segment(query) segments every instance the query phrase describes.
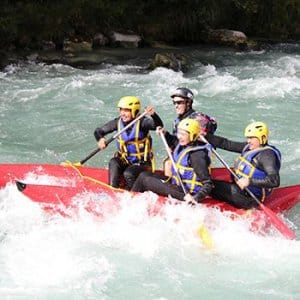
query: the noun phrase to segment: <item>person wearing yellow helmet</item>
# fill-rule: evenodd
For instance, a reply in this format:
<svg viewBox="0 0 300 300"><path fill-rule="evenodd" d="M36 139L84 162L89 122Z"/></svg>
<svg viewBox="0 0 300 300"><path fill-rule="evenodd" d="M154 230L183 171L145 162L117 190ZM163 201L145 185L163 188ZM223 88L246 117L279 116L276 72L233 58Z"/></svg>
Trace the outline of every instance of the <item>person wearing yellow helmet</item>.
<svg viewBox="0 0 300 300"><path fill-rule="evenodd" d="M195 202L201 202L202 199L209 194L212 188L212 183L210 175L211 153L211 147L198 141L200 130L199 122L197 120L188 118L182 120L178 125L177 140L177 144L173 150L173 158L176 168L172 167L172 173L170 177L160 174L152 174L149 172L145 172L141 173L132 187L132 191L140 192L151 191L163 196L167 196L169 195L181 201ZM165 133L163 128L158 128L159 133ZM167 143L171 142L166 139ZM184 189L181 185L182 182Z"/></svg>
<svg viewBox="0 0 300 300"><path fill-rule="evenodd" d="M117 151L109 163L109 181L110 185L116 188L120 187L121 178L123 173L128 190L130 189L140 172L147 170L152 168L153 157L152 144L152 140L149 131L151 130L155 130L157 126L163 126L163 122L157 114L152 106L149 106L145 109L150 117L144 117L139 120L127 130L126 130L117 137ZM95 129L94 135L98 143L98 146L101 150L106 148L107 144L105 137L108 134L115 131L120 131L133 120L137 117L141 110L141 102L139 98L134 96L125 96L118 101L119 116L102 126Z"/></svg>
<svg viewBox="0 0 300 300"><path fill-rule="evenodd" d="M230 183L225 181L214 180L214 188L211 195L215 198L222 200L236 207L245 209L256 208L259 204L244 190L247 188L262 202L271 193L272 188L280 186L280 177L279 172L281 164L281 153L276 147L268 144L269 132L267 125L262 122L252 122L245 129L244 134L248 142L235 142L219 136L209 135L206 138L213 146L230 151L242 153L235 161L233 169L239 179L235 182Z"/></svg>
<svg viewBox="0 0 300 300"><path fill-rule="evenodd" d="M140 111L141 109L141 103L139 98L132 96L125 96L121 98L118 103L118 108L123 111L127 111L126 110L130 111L131 117L133 119L135 118Z"/></svg>
<svg viewBox="0 0 300 300"><path fill-rule="evenodd" d="M268 141L269 133L268 128L266 124L262 122L253 122L246 127L244 133L245 137L249 138L254 137L256 137L260 144L261 145L265 145Z"/></svg>

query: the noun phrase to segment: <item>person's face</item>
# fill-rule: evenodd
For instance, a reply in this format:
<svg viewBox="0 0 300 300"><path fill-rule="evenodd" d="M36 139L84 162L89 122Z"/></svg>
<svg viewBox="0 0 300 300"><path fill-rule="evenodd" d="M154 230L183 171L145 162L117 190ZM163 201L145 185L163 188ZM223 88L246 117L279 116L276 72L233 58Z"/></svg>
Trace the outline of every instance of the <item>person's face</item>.
<svg viewBox="0 0 300 300"><path fill-rule="evenodd" d="M173 103L175 107L175 110L177 115L181 115L185 113L187 108L187 103L186 99L185 99L181 97L175 96L173 99Z"/></svg>
<svg viewBox="0 0 300 300"><path fill-rule="evenodd" d="M247 137L247 142L249 146L249 149L252 150L256 149L260 147L260 142L258 138L256 137Z"/></svg>
<svg viewBox="0 0 300 300"><path fill-rule="evenodd" d="M187 131L180 129L178 129L177 135L179 143L180 143L180 145L184 146L190 143L190 135Z"/></svg>
<svg viewBox="0 0 300 300"><path fill-rule="evenodd" d="M133 119L131 114L131 110L130 109L120 108L120 109L119 113L121 118L123 122L128 122L132 120Z"/></svg>

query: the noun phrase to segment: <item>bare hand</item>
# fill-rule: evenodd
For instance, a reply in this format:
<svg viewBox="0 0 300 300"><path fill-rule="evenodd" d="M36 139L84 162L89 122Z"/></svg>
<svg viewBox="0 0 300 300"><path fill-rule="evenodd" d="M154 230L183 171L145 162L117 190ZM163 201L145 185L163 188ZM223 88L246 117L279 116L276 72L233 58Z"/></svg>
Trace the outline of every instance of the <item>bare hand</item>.
<svg viewBox="0 0 300 300"><path fill-rule="evenodd" d="M193 204L193 205L197 203L192 195L188 193L188 195L187 193L184 197L184 200L189 204Z"/></svg>
<svg viewBox="0 0 300 300"><path fill-rule="evenodd" d="M147 114L152 115L156 112L155 111L154 107L150 106L147 106L145 109L145 112L146 110Z"/></svg>
<svg viewBox="0 0 300 300"><path fill-rule="evenodd" d="M249 178L247 177L244 177L240 178L240 179L236 181L236 183L239 187L242 191L243 190L249 186L250 182Z"/></svg>
<svg viewBox="0 0 300 300"><path fill-rule="evenodd" d="M98 147L102 150L106 148L107 146L107 142L105 138L101 138L98 142Z"/></svg>
<svg viewBox="0 0 300 300"><path fill-rule="evenodd" d="M156 128L156 134L159 135L163 134L164 135L166 131L163 127L159 126L157 127Z"/></svg>

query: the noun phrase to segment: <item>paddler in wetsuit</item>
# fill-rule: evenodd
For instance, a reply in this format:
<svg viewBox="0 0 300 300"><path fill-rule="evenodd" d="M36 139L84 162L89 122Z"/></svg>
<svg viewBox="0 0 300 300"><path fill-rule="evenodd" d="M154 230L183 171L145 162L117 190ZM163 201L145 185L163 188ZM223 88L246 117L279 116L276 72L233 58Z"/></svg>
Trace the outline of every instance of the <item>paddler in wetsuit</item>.
<svg viewBox="0 0 300 300"><path fill-rule="evenodd" d="M213 180L214 186L211 196L228 203L236 207L245 209L256 208L258 204L244 189L247 187L260 201L264 201L266 197L270 194L273 188L280 186L280 177L279 172L281 164L281 153L277 148L268 144L268 139L269 135L267 125L262 122L254 122L245 127L245 137L247 137L247 142L235 142L219 136L207 134L206 139L215 147L234 152L242 153L235 161L233 170L239 178L238 181L230 183L225 181Z"/></svg>
<svg viewBox="0 0 300 300"><path fill-rule="evenodd" d="M152 139L149 132L150 130L154 130L159 126L163 126L163 122L157 114L152 106L149 106L145 109L151 117L144 117L139 120L125 132L118 136L117 141L117 151L109 163L109 183L112 187L119 188L120 186L121 175L123 174L128 189L131 188L135 180L142 171L148 170L152 170L154 158L152 148ZM112 120L101 127L95 129L94 135L98 143L98 146L101 150L107 147L106 142L105 135L115 131L120 131L128 124L137 117L141 109L141 104L140 99L134 96L125 96L120 99L118 103L119 113L119 117Z"/></svg>
<svg viewBox="0 0 300 300"><path fill-rule="evenodd" d="M201 129L201 134L211 133L212 134L217 130L217 124L215 118L209 116L201 112L196 112L193 108L194 95L192 91L185 87L180 87L175 89L171 94L172 101L177 115L176 119L174 120L172 133L166 132L165 134L167 139L169 139L171 134L175 137L175 143L177 143L177 128L180 121L187 118L197 119L199 121Z"/></svg>
<svg viewBox="0 0 300 300"><path fill-rule="evenodd" d="M165 135L169 142L171 147L177 144L177 128L180 121L187 118L198 119L201 129L201 134L205 135L209 133L213 134L217 128L217 123L215 118L209 116L201 112L196 112L193 108L194 95L192 91L185 87L177 87L171 94L172 101L177 115L176 119L174 121L173 126L172 133L167 132L166 130ZM167 157L164 161L164 168L166 176L171 175L171 162Z"/></svg>
<svg viewBox="0 0 300 300"><path fill-rule="evenodd" d="M173 151L173 158L177 168L176 171L172 166L172 176L168 177L164 175L155 174L148 172L141 173L135 182L132 188L132 191L140 192L151 191L163 196L167 196L169 195L181 201L194 202L199 202L209 194L212 188L212 183L210 175L211 153L211 147L203 143L201 144L198 140L200 132L200 126L197 120L188 118L181 121L178 125L178 130L177 134L178 138L178 143ZM179 174L187 194L184 192L177 175ZM166 138L167 144L169 140ZM160 127L159 131L163 129Z"/></svg>

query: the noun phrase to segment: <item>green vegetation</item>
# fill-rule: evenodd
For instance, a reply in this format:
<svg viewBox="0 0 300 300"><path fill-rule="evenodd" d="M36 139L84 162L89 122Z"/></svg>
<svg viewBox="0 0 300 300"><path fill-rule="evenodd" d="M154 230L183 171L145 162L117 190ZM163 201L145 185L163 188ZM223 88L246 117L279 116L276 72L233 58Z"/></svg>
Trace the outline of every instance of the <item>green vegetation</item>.
<svg viewBox="0 0 300 300"><path fill-rule="evenodd" d="M274 40L300 39L300 0L190 0L186 1L178 0L150 0L146 1L128 0L75 0L71 1L61 0L2 0L0 6L0 48L16 47L21 49L26 48L40 48L43 40L53 40L57 45L61 45L64 38L91 39L97 31L105 33L111 29L120 30L132 30L142 35L147 41L156 40L165 41L171 43L196 43L202 41L203 33L209 28L225 28L243 31L248 36L257 37Z"/></svg>

